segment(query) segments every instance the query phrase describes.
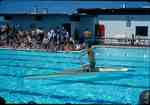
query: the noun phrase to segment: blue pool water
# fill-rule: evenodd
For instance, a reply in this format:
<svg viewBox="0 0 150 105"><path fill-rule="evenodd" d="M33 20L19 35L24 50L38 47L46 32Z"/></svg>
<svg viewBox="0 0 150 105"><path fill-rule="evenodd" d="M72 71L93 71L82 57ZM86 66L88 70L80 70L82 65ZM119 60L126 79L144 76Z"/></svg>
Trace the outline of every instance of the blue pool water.
<svg viewBox="0 0 150 105"><path fill-rule="evenodd" d="M101 48L103 47L94 49L95 53L96 61L96 66L113 67L124 67L128 68L129 72L101 72L94 74L72 75L53 77L42 78L34 79L24 78L25 75L46 75L52 72L57 71L62 71L65 69L76 69L81 67L79 60L80 52L56 53L51 53L39 51L19 51L8 49L0 49L0 96L4 97L7 103L26 103L32 100L38 103L58 103L56 104L63 103L61 104L68 103L102 103L118 104L121 103L126 104L128 103L133 104L137 104L140 93L144 90L150 89L149 77L150 75L150 48ZM88 63L87 56L83 56L83 62Z"/></svg>

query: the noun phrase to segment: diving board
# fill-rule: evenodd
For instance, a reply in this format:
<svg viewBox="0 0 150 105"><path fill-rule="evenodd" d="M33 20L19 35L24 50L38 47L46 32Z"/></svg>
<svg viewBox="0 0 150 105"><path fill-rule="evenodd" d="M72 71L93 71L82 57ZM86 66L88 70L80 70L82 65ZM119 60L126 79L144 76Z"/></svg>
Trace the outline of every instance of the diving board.
<svg viewBox="0 0 150 105"><path fill-rule="evenodd" d="M96 67L97 71L101 72L102 71L107 72L120 71L128 71L128 68L122 67Z"/></svg>
<svg viewBox="0 0 150 105"><path fill-rule="evenodd" d="M93 75L91 76L98 74L96 73L105 72L112 72L110 73L115 72L124 72L128 71L128 68L122 67L96 67L96 71L92 72L86 72L86 71L82 69L70 70L66 70L59 72L52 72L48 74L44 74L40 75L42 74L36 75L38 74L34 75L36 74L32 75L34 74L30 75L25 75L24 78L27 79L46 79L52 77L68 76L72 76L85 75Z"/></svg>
<svg viewBox="0 0 150 105"><path fill-rule="evenodd" d="M42 74L36 75L38 74L32 75L25 75L24 78L27 79L46 79L52 77L57 77L70 76L84 75L96 75L96 72L86 72L79 70L65 70L61 72L52 72L48 74L46 74L40 75Z"/></svg>

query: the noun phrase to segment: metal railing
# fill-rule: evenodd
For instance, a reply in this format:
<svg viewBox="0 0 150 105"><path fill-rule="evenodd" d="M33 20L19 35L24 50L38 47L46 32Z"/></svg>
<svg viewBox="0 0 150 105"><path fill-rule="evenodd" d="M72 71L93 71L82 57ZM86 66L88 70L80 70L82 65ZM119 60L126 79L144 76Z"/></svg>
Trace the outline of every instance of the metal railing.
<svg viewBox="0 0 150 105"><path fill-rule="evenodd" d="M97 44L106 45L122 45L137 46L145 46L150 47L150 37L149 39L147 38L133 38L135 39L129 38L96 38L96 42Z"/></svg>
<svg viewBox="0 0 150 105"><path fill-rule="evenodd" d="M150 38L133 38L135 39L129 38L101 38L97 37L95 41L94 41L96 45L117 45L121 46L119 45L130 46L138 46L136 47L140 46L143 47L141 46L146 47L150 47ZM6 39L5 41L1 41L0 39L0 47L13 47L11 46L7 46L6 43ZM35 49L39 49L41 48L37 48ZM93 41L92 38L91 41Z"/></svg>

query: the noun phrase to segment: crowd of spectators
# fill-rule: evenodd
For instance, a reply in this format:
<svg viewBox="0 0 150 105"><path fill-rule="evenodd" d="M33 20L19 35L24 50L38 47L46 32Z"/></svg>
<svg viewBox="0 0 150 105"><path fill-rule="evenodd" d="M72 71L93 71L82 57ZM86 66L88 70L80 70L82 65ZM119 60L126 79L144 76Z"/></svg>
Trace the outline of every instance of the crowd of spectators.
<svg viewBox="0 0 150 105"><path fill-rule="evenodd" d="M40 27L36 28L32 28L29 30L22 29L19 25L14 25L13 27L8 24L4 24L0 26L0 47L6 47L18 49L43 49L51 51L65 51L79 50L85 47L83 43L81 44L75 42L74 40L64 27L49 28L49 29L50 30L46 31Z"/></svg>

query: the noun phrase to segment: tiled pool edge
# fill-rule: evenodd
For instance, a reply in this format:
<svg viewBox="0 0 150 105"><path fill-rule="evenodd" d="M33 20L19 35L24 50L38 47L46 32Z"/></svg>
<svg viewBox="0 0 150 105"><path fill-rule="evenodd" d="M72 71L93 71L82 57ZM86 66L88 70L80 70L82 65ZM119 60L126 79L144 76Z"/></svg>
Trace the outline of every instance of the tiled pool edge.
<svg viewBox="0 0 150 105"><path fill-rule="evenodd" d="M80 50L76 51L50 51L43 49L31 49L17 48L18 49L14 48L4 47L0 47L0 51L1 49L4 50L2 49L10 50L23 51L29 51L27 52L34 51L45 52L49 52L52 53L50 52L61 53L79 53L85 50L85 49ZM150 48L150 47L140 46L121 46L115 45L117 46L111 45L93 45L92 48Z"/></svg>
<svg viewBox="0 0 150 105"><path fill-rule="evenodd" d="M148 46L144 47L146 46L124 46L114 45L116 46L112 45L94 45L93 48L150 48L150 47L146 47Z"/></svg>

